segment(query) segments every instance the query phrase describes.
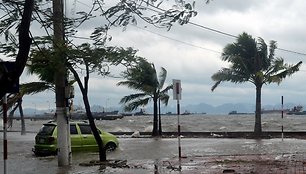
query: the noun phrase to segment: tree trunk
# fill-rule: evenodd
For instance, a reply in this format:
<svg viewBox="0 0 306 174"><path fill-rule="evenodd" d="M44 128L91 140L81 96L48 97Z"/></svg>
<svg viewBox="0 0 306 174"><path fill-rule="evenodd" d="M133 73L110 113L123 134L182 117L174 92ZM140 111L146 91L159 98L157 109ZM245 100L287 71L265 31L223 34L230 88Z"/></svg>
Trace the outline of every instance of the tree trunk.
<svg viewBox="0 0 306 174"><path fill-rule="evenodd" d="M261 91L262 85L257 85L256 88L256 105L255 118L254 135L255 137L260 138L262 133L261 120Z"/></svg>
<svg viewBox="0 0 306 174"><path fill-rule="evenodd" d="M26 131L25 122L23 110L22 105L22 99L20 99L22 98L18 99L18 103L19 109L21 120L21 135L26 135Z"/></svg>
<svg viewBox="0 0 306 174"><path fill-rule="evenodd" d="M94 120L90 107L88 98L87 94L84 94L83 92L83 99L86 111L87 116L89 121L90 126L94 136L99 148L99 160L102 161L106 161L106 150L104 146L103 145L103 141L101 137L99 132L98 131L96 126Z"/></svg>
<svg viewBox="0 0 306 174"><path fill-rule="evenodd" d="M15 112L18 107L18 102L17 105L10 111L8 119L8 128L12 128L13 125L14 115Z"/></svg>
<svg viewBox="0 0 306 174"><path fill-rule="evenodd" d="M160 104L160 99L157 101L159 101L158 104L158 112L159 116L158 119L159 127L158 132L159 130L159 136L162 136L162 131L161 118Z"/></svg>
<svg viewBox="0 0 306 174"><path fill-rule="evenodd" d="M89 73L88 66L86 66L86 72L87 76L84 79L84 87L83 85L80 78L78 74L73 67L68 64L68 67L69 69L73 74L76 80L81 91L83 97L83 101L85 106L86 114L89 121L90 126L94 136L99 149L99 160L101 161L105 161L107 160L106 155L106 150L104 146L103 145L103 141L99 133L95 124L93 116L91 110L89 102L87 92L88 94L88 87Z"/></svg>
<svg viewBox="0 0 306 174"><path fill-rule="evenodd" d="M11 73L13 74L5 74L5 76L1 77L0 80L0 98L2 98L7 92L9 88L13 86L13 84L17 82L19 78L23 71L27 61L30 48L32 40L29 36L29 31L34 4L34 0L25 0L24 11L22 17L21 22L18 28L19 28L19 48L18 52L15 63L16 61L15 70Z"/></svg>
<svg viewBox="0 0 306 174"><path fill-rule="evenodd" d="M157 99L155 96L153 99L154 107L154 111L153 116L154 114L153 119L153 127L152 136L158 136L158 129L157 131L158 127L158 104Z"/></svg>

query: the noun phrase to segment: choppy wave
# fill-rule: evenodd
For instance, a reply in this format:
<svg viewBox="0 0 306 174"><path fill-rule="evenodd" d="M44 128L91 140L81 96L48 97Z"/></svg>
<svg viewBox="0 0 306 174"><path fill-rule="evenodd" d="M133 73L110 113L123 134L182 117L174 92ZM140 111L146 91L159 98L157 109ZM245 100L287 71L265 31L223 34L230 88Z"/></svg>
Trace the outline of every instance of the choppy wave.
<svg viewBox="0 0 306 174"><path fill-rule="evenodd" d="M207 114L203 115L185 115L180 116L180 121L181 131L191 132L212 131L220 131L224 132L229 131L253 131L254 127L254 115L212 115ZM106 131L113 132L133 132L137 131L144 132L148 132L152 131L153 117L151 116L127 116L123 118L115 120L95 120L98 127ZM306 115L285 115L282 121L281 115L276 114L272 115L264 114L262 117L262 127L263 131L274 131L281 130L282 123L285 131L306 131ZM162 130L169 132L173 131L173 132L177 131L177 116L162 115ZM27 131L38 131L39 129L45 121L41 120L39 121L34 121L26 120L26 127ZM16 130L20 129L20 121L14 120L13 127L12 129ZM0 125L2 125L2 119L0 119Z"/></svg>

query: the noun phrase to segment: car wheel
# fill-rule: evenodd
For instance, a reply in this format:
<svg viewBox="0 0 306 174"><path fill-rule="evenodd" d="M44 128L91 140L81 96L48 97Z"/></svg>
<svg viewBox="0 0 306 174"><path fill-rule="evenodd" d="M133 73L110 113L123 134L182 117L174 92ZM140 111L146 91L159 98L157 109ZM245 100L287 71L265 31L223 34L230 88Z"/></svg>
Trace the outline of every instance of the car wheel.
<svg viewBox="0 0 306 174"><path fill-rule="evenodd" d="M107 143L105 147L106 149L106 151L114 151L117 147L115 143L111 142L110 142L108 143Z"/></svg>

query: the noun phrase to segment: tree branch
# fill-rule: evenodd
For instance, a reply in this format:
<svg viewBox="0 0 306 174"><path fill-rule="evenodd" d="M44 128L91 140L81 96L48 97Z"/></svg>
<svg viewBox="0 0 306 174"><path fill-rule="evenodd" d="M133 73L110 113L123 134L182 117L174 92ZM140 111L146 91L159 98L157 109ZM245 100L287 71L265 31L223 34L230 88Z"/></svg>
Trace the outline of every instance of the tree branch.
<svg viewBox="0 0 306 174"><path fill-rule="evenodd" d="M23 71L25 67L27 61L31 43L31 40L29 36L29 31L31 20L32 13L34 4L34 0L27 0L25 1L24 10L24 14L23 12L21 23L19 27L19 50L16 58L14 71L6 73L5 73L1 76L0 77L0 96L1 98L6 94L8 90L13 84L17 82Z"/></svg>

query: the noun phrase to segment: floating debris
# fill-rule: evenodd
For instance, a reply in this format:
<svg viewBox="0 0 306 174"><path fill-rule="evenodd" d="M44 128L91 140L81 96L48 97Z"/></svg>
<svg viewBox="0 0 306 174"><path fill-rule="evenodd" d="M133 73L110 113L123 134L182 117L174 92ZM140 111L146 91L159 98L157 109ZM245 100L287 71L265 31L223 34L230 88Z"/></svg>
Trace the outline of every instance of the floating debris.
<svg viewBox="0 0 306 174"><path fill-rule="evenodd" d="M78 164L81 166L106 166L116 168L129 168L129 166L127 164L127 160L110 160L104 161L92 160L87 163L86 162Z"/></svg>

